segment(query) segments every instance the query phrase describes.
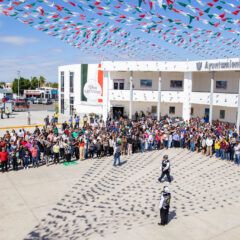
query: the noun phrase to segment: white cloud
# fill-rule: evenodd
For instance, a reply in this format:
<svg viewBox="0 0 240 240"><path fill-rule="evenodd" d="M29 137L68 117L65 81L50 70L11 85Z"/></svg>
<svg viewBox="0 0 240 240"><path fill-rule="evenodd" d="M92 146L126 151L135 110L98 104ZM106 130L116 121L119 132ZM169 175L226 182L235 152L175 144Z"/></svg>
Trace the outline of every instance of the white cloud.
<svg viewBox="0 0 240 240"><path fill-rule="evenodd" d="M52 49L52 52L55 53L62 53L63 51L63 50L59 48L56 48Z"/></svg>
<svg viewBox="0 0 240 240"><path fill-rule="evenodd" d="M17 46L22 46L26 44L35 42L38 40L34 38L29 38L18 36L2 36L4 37L0 37L0 42L6 43Z"/></svg>

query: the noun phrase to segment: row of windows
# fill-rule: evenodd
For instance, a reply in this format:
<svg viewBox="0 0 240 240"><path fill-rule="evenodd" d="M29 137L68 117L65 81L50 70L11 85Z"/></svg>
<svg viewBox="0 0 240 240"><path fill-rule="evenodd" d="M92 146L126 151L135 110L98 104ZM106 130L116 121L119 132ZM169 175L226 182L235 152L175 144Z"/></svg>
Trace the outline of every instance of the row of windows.
<svg viewBox="0 0 240 240"><path fill-rule="evenodd" d="M73 115L74 111L74 97L70 97L69 103L70 109L70 115ZM63 115L64 113L65 107L64 94L61 94L61 109L60 110Z"/></svg>
<svg viewBox="0 0 240 240"><path fill-rule="evenodd" d="M116 79L118 80L113 80L113 86L114 90L124 90L124 80L122 80ZM152 87L152 80L142 79L140 81L140 88L147 89L151 89ZM183 86L183 81L181 80L171 80L170 83L170 87L173 88L182 88Z"/></svg>
<svg viewBox="0 0 240 240"><path fill-rule="evenodd" d="M219 115L219 119L225 119L225 110L220 110ZM175 106L170 106L169 109L169 113L170 115L174 115L175 113ZM151 113L152 113L156 114L157 112L157 106L152 106L151 109ZM205 110L205 114L209 114L209 110L207 107ZM191 108L191 115L195 114L194 113L194 108Z"/></svg>
<svg viewBox="0 0 240 240"><path fill-rule="evenodd" d="M113 86L114 90L124 90L124 83L125 85L124 79L117 79L113 80ZM181 80L171 80L170 83L170 88L177 89L182 89L183 87L183 81ZM151 89L152 87L152 80L142 79L140 81L140 88L145 89ZM216 81L216 89L227 89L227 81Z"/></svg>
<svg viewBox="0 0 240 240"><path fill-rule="evenodd" d="M125 79L114 79L113 82L113 86L114 90L124 90ZM147 89L151 89L152 87L152 80L150 79L140 79L140 88ZM181 80L171 80L170 83L170 88L177 89L182 89L183 87L183 81ZM70 74L69 81L70 93L74 93L74 72L70 72ZM227 89L227 81L216 81L216 89ZM61 92L64 92L64 73L62 70L61 75Z"/></svg>
<svg viewBox="0 0 240 240"><path fill-rule="evenodd" d="M70 72L69 83L69 89L70 93L73 93L74 91L74 72ZM62 70L61 75L61 92L64 92L65 88L64 90L64 73Z"/></svg>

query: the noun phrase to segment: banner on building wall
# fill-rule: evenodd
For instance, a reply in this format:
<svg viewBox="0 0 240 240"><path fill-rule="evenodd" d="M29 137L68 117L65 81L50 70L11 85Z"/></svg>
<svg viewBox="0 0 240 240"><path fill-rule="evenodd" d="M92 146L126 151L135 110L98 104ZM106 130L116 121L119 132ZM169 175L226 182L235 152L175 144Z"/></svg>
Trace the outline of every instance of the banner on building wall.
<svg viewBox="0 0 240 240"><path fill-rule="evenodd" d="M93 103L101 102L103 101L102 96L103 98L103 71L102 71L98 69L102 66L99 64L82 64L81 73L81 101L85 101Z"/></svg>

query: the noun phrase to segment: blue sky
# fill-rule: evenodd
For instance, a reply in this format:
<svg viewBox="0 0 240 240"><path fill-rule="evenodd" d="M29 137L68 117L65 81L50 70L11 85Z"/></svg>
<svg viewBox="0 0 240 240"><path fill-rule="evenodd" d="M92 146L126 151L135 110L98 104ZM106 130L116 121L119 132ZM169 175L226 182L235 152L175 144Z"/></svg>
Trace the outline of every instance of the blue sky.
<svg viewBox="0 0 240 240"><path fill-rule="evenodd" d="M186 9L176 3L173 7L178 10L182 9L186 12L194 16L199 15L195 8L200 8L204 10L208 8L206 4L210 2L214 3L214 7L210 9L209 14L205 13L200 20L209 21L215 24L220 23L219 27L209 25L195 19L191 24L194 28L190 29L165 21L156 25L164 30L157 34L152 31L149 33L144 32L143 25L139 25L140 29L136 29L137 25L143 22L148 22L148 27L154 24L152 20L155 22L161 20L156 16L149 15L150 8L146 0L146 6L143 2L140 11L136 11L132 8L127 12L123 10L126 8L115 8L114 6L118 5L117 1L111 1L115 4L109 5L109 10L118 17L110 18L97 15L96 13L102 11L89 9L86 4L94 4L96 0L89 0L82 3L85 9L83 13L77 8L65 1L54 1L59 5L77 13L86 15L86 19L80 20L78 16L70 18L74 23L81 22L90 29L96 28L95 24L109 22L108 29L102 29L102 33L108 33L108 39L118 41L121 39L130 46L133 39L139 37L134 47L130 47L125 50L119 50L112 42L105 46L98 44L99 48L89 47L90 52L82 51L40 31L18 21L12 17L0 14L0 81L11 82L17 75L17 70L21 71L21 76L28 78L43 75L49 82L53 82L57 81L57 67L60 65L81 63L97 63L103 58L110 60L185 60L183 59L196 60L204 58L211 59L233 57L240 56L239 47L233 48L232 39L238 39L234 42L240 41L240 36L221 29L230 27L234 30L239 31L239 23L232 24L222 21L218 16L222 14L226 11L226 17L231 17L234 21L239 20L240 13L236 16L230 13L236 10L233 6L222 4L220 2L215 3L211 0L207 1L203 0L181 0L180 2L188 4ZM151 11L162 16L166 19L178 20L187 25L189 24L189 17L182 14L176 13L172 10L165 11L157 5L159 1L155 0L156 4ZM172 30L166 34L166 38L174 42L175 35L170 35L170 33L184 36L184 41L180 47L163 39L163 33L168 29L170 25L172 29L178 28L178 31ZM196 39L190 34L199 35L193 30L197 28L211 31L216 34L221 32L221 36L215 40L210 38L210 34L202 35ZM50 7L44 3L37 3L36 8L40 6L44 7L45 12L53 12L60 13L62 17L70 16L65 11L58 12L55 6ZM129 37L125 39L121 38L119 33L114 34L109 31L115 27L119 27L124 32L130 33ZM131 24L116 21L121 14L127 15L127 19L132 18ZM138 0L124 0L123 3L138 5ZM240 0L230 0L236 6L240 6ZM145 10L147 15L141 21L137 20L142 15ZM220 38L228 43L232 45L224 45L219 42ZM103 4L110 1L105 0L98 6L108 6ZM26 0L24 4L29 4L36 1ZM80 0L71 0L77 4L81 4ZM224 9L216 9L217 5L222 5ZM94 22L87 22L87 18L93 18ZM192 45L187 49L182 49L184 45ZM80 32L81 37L79 41L83 39L83 31ZM51 21L46 15L42 18ZM201 2L206 5L201 7ZM152 45L160 46L159 49ZM15 7L20 9L22 5ZM211 15L217 16L212 18ZM166 0L162 1L166 4ZM132 23L135 27L131 27ZM147 40L147 44L143 42ZM102 57L98 57L100 53Z"/></svg>
<svg viewBox="0 0 240 240"><path fill-rule="evenodd" d="M21 76L28 78L35 76L39 77L40 75L45 76L48 82L57 82L57 68L59 65L72 64L83 62L96 62L94 56L89 56L71 46L66 44L59 40L49 36L20 22L19 22L14 19L0 14L0 81L11 82L17 75L17 70L21 71Z"/></svg>

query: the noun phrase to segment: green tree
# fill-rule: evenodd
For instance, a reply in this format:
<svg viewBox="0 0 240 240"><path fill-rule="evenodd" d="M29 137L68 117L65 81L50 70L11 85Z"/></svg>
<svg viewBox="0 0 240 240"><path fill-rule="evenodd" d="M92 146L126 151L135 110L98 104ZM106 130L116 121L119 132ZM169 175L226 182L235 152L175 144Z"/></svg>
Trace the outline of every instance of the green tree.
<svg viewBox="0 0 240 240"><path fill-rule="evenodd" d="M37 77L33 77L31 80L31 89L34 89L38 88L39 79L38 81Z"/></svg>
<svg viewBox="0 0 240 240"><path fill-rule="evenodd" d="M31 83L29 79L24 79L26 78L21 77L19 82L19 86L20 94L23 94L24 90L28 90L31 89ZM18 95L18 79L15 78L13 82L12 88L13 92L13 93L17 93Z"/></svg>
<svg viewBox="0 0 240 240"><path fill-rule="evenodd" d="M41 75L39 79L40 83L40 87L44 86L44 85L46 81L46 79L42 76Z"/></svg>
<svg viewBox="0 0 240 240"><path fill-rule="evenodd" d="M58 90L58 83L56 82L52 83L51 84L52 89L53 88L57 88Z"/></svg>
<svg viewBox="0 0 240 240"><path fill-rule="evenodd" d="M3 89L5 86L5 82L0 82L0 89Z"/></svg>

